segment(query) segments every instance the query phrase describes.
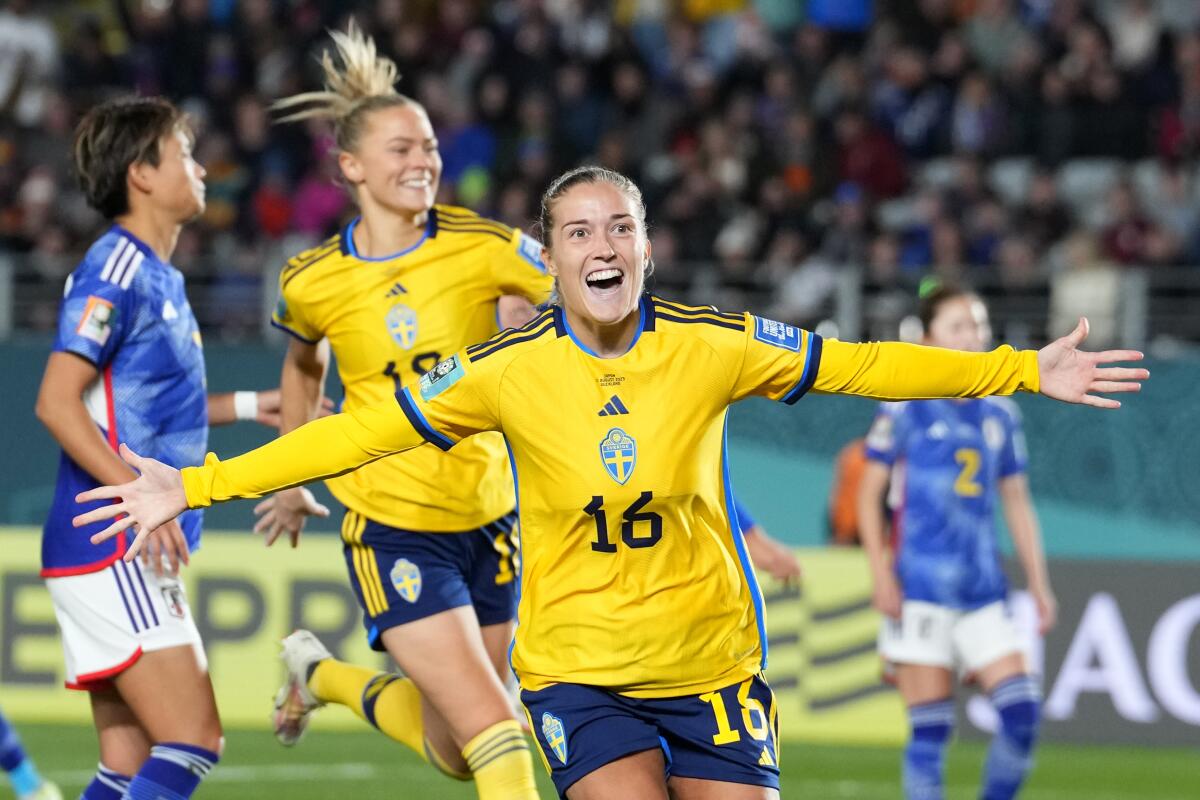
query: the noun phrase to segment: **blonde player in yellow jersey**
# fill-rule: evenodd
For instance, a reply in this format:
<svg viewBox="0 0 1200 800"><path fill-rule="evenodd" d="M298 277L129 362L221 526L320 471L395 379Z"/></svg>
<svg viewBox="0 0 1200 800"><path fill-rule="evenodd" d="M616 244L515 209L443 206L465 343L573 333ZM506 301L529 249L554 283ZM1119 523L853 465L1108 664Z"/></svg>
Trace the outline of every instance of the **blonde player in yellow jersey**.
<svg viewBox="0 0 1200 800"><path fill-rule="evenodd" d="M1097 366L1142 357L1137 351L1080 352L1087 325L1039 351L954 352L898 343L846 344L754 316L683 306L641 293L650 255L641 193L628 178L601 168L583 167L561 175L543 196L544 261L557 280L561 303L517 330L460 351L391 399L312 423L244 456L178 471L123 449L123 454L143 475L135 482L80 494L79 500L121 499L77 517L78 524L129 515L112 523L97 540L136 524L139 538L184 510L236 497L250 497L356 468L379 458L429 442L447 449L482 431L502 431L514 462L521 524L521 593L513 659L534 733L560 794L573 800L604 798L757 800L778 797L777 709L761 673L766 659L762 602L734 516L726 470L725 425L729 404L754 394L793 404L809 390L893 399L1037 391L1060 400L1113 408L1120 404L1088 392L1137 391L1146 370Z"/></svg>
<svg viewBox="0 0 1200 800"><path fill-rule="evenodd" d="M276 699L276 735L285 745L297 742L312 711L325 701L343 704L453 777L476 780L482 798L533 796L532 762L503 681L510 673L506 658L516 612L514 483L502 437L494 433L475 438L448 454L431 445L380 460L357 471L327 480L331 491L346 507L342 528L344 556L372 648L389 652L407 677L337 662L311 633L301 630L283 640L289 680ZM395 91L396 65L376 55L374 43L352 27L332 34L340 64L324 55L325 89L277 101L285 120L324 118L332 120L341 175L361 213L338 234L289 261L280 276L280 299L272 323L292 335L281 375L283 433L314 419L332 350L345 391L344 408L351 411L387 399L456 350L497 333L498 301L505 299L506 317L528 321L534 304L546 301L553 283L540 260L541 244L518 231L460 208L434 204L442 165L430 120L421 105ZM327 513L306 489L293 487L260 504L258 531L265 532L268 545L286 533L295 547L307 513Z"/></svg>

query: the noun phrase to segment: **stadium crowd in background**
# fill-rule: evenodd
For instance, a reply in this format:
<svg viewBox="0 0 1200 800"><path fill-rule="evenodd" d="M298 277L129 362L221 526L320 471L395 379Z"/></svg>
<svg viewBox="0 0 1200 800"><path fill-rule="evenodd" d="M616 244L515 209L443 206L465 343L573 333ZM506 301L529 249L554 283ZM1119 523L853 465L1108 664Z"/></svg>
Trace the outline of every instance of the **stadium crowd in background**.
<svg viewBox="0 0 1200 800"><path fill-rule="evenodd" d="M351 13L402 68L401 89L426 105L439 136L445 164L440 200L464 205L514 226L528 227L539 192L560 170L587 160L630 174L647 192L659 290L686 298L696 293L732 306L750 305L787 321L811 325L821 319L843 265L860 265L874 290L865 334L894 337L894 322L915 304L914 283L931 273L1017 295L1052 278L1074 299L1084 272L1088 304L1113 304L1123 266L1159 269L1200 263L1198 156L1200 149L1200 4L1146 0L806 0L387 0L357 4L311 0L208 0L33 3L9 0L0 16L0 137L0 252L17 253L17 281L59 287L98 225L69 174L70 131L83 110L118 90L164 94L193 114L199 131L197 158L207 168L208 210L180 239L175 261L195 283L210 285L221 315L197 314L214 333L256 330L262 315L256 296L272 249L319 241L354 212L337 176L325 126L273 126L266 104L314 83L318 50ZM30 328L53 326L56 290L17 321ZM1096 347L1112 341L1101 316L1092 316Z"/></svg>

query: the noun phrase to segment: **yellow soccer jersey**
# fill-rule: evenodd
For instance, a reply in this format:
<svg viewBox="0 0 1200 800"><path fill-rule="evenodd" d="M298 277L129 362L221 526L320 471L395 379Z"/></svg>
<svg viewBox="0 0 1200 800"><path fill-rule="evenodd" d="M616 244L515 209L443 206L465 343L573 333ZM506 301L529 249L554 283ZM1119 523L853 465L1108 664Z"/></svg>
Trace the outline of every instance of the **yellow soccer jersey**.
<svg viewBox="0 0 1200 800"><path fill-rule="evenodd" d="M546 301L553 283L540 262L540 244L523 233L460 208L436 205L430 212L427 233L419 243L397 255L378 259L362 257L355 252L352 235L357 220L323 244L290 260L280 276L281 296L272 323L308 343L329 338L345 391L344 410L353 410L385 398L467 344L485 339L497 331L496 302L502 294L518 294L537 304ZM476 438L447 454L429 446L397 455L327 482L331 492L348 508L389 526L422 531L457 532L478 528L513 510L513 483L501 436L490 434Z"/></svg>
<svg viewBox="0 0 1200 800"><path fill-rule="evenodd" d="M708 691L742 680L762 669L766 658L762 602L733 513L724 447L727 406L751 394L793 403L810 389L890 399L998 394L1037 389L1036 353L1002 348L984 355L894 343L857 345L827 340L796 328L745 314L725 314L644 297L638 336L626 354L609 360L596 357L574 338L560 308L551 309L526 326L465 349L387 402L315 422L258 450L225 463L210 455L204 467L183 470L189 506L259 494L345 470L426 441L448 449L480 431L503 431L517 472L522 556L521 593L513 664L524 687L535 690L557 682L589 684L637 697L677 696Z"/></svg>

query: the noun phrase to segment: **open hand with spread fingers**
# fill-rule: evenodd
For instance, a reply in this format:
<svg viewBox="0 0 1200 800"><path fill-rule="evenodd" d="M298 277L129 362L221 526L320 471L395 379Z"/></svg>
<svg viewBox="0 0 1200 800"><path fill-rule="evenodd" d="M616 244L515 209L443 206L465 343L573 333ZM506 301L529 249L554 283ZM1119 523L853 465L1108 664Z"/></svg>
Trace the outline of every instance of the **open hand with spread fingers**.
<svg viewBox="0 0 1200 800"><path fill-rule="evenodd" d="M1072 332L1042 348L1037 355L1040 377L1040 393L1057 400L1108 409L1119 408L1121 402L1092 393L1124 393L1141 391L1141 381L1148 379L1149 371L1143 368L1101 367L1106 364L1143 360L1143 353L1133 350L1112 350L1097 352L1087 352L1077 349L1087 338L1089 328L1087 318L1080 318L1078 325Z"/></svg>
<svg viewBox="0 0 1200 800"><path fill-rule="evenodd" d="M128 483L116 486L103 486L78 494L75 500L80 503L108 499L117 501L74 517L73 526L80 527L109 518L115 520L109 527L91 537L92 544L99 544L128 529L135 529L136 535L124 554L124 561L132 562L151 533L175 518L188 507L180 471L151 458L139 456L126 445L121 443L119 454L126 462L140 473L139 477Z"/></svg>

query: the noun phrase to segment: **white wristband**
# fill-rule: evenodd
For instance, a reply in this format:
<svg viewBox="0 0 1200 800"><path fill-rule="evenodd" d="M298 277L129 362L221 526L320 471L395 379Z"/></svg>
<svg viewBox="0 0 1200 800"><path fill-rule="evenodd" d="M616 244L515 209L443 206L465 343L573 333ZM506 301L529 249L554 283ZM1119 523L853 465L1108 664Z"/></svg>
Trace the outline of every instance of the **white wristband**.
<svg viewBox="0 0 1200 800"><path fill-rule="evenodd" d="M238 391L234 393L234 400L235 418L238 420L253 420L257 419L258 413L258 396L257 392L251 391Z"/></svg>

